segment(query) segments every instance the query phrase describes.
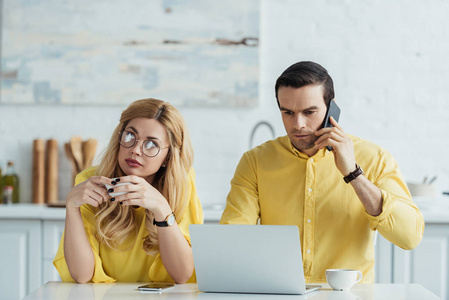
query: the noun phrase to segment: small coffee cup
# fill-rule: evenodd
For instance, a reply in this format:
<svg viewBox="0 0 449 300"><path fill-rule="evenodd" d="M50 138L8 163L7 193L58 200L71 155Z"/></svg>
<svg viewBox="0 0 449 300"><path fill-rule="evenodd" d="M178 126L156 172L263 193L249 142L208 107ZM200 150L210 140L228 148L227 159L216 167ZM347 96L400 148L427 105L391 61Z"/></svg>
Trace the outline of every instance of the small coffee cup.
<svg viewBox="0 0 449 300"><path fill-rule="evenodd" d="M333 290L338 291L349 291L352 286L362 280L363 276L362 272L357 270L349 269L326 269L326 278L328 283L332 288Z"/></svg>
<svg viewBox="0 0 449 300"><path fill-rule="evenodd" d="M122 183L116 183L116 185L111 185L105 184L106 189L108 190L112 188L118 187L119 186L133 184L128 182L124 182ZM113 192L108 194L112 197L114 197L128 193L129 192L121 192L115 193L117 192Z"/></svg>

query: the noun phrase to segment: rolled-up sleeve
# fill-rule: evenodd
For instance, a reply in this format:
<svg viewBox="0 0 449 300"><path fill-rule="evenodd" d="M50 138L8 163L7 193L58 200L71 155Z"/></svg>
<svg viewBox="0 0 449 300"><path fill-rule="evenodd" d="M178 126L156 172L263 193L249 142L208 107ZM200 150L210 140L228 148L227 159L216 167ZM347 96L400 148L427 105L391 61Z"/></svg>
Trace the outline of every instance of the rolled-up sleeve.
<svg viewBox="0 0 449 300"><path fill-rule="evenodd" d="M366 213L370 226L371 230L378 230L387 240L400 247L407 250L415 248L420 242L423 236L425 224L421 212L413 201L396 161L389 152L384 151L381 156L378 164L375 178L369 178L381 191L383 201L382 212L379 216L372 216Z"/></svg>

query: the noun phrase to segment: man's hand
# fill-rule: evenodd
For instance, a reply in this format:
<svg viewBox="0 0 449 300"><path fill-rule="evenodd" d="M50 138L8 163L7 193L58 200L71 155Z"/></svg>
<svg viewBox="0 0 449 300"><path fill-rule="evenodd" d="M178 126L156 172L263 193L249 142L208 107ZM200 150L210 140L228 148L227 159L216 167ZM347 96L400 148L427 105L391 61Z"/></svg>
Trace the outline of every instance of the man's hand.
<svg viewBox="0 0 449 300"><path fill-rule="evenodd" d="M315 136L316 135L320 137L315 141L315 148L321 149L327 146L332 146L333 148L332 152L334 153L335 163L337 167L343 176L347 176L348 175L355 170L356 161L355 160L354 149L352 141L344 132L337 122L333 117L330 117L330 122L334 127L323 128L315 132Z"/></svg>
<svg viewBox="0 0 449 300"><path fill-rule="evenodd" d="M320 137L315 141L316 148L321 149L328 145L333 147L334 158L336 166L344 177L355 170L355 164L356 164L352 140L345 134L343 130L334 119L333 117L330 117L331 124L335 127L323 128L315 132L315 134ZM364 176L358 176L356 179L351 181L350 183L365 208L366 212L374 216L379 215L382 211L383 199L379 188L372 183Z"/></svg>

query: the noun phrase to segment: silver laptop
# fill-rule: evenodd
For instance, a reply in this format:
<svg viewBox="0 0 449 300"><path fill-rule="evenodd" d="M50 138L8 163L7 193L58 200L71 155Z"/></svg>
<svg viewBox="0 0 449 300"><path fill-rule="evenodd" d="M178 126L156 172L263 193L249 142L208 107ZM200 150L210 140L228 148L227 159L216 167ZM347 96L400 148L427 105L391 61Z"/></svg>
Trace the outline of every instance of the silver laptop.
<svg viewBox="0 0 449 300"><path fill-rule="evenodd" d="M253 293L278 294L304 294L322 286L310 286L306 288L303 269L299 233L297 226L278 225L190 225L189 228L198 287L199 291L210 292Z"/></svg>

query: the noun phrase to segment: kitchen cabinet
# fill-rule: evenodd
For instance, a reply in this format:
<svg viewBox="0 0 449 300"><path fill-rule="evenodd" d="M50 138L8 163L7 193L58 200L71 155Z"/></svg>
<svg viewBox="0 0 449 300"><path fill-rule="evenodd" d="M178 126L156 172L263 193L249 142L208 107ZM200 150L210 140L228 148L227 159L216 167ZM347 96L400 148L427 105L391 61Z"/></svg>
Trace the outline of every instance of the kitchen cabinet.
<svg viewBox="0 0 449 300"><path fill-rule="evenodd" d="M413 250L404 250L390 243L380 235L378 235L376 246L376 283L416 283L420 284L434 293L442 299L449 300L449 199L445 198L441 199L435 198L429 199L419 198L414 200L420 208L426 223L423 239L419 245Z"/></svg>
<svg viewBox="0 0 449 300"><path fill-rule="evenodd" d="M398 283L419 283L443 299L449 299L449 287L448 283L449 267L449 225L445 224L437 224L433 223L426 226L425 236L418 247L412 251L406 251L394 246L393 282Z"/></svg>
<svg viewBox="0 0 449 300"><path fill-rule="evenodd" d="M425 233L421 242L414 250L404 250L392 244L379 235L376 247L376 283L418 283L431 291L443 299L449 299L449 224L426 223Z"/></svg>
<svg viewBox="0 0 449 300"><path fill-rule="evenodd" d="M1 267L0 280L0 299L21 299L29 293L40 286L42 282L41 266L42 262L41 257L41 234L40 221L36 220L0 220L0 263Z"/></svg>
<svg viewBox="0 0 449 300"><path fill-rule="evenodd" d="M393 283L419 283L443 299L449 299L449 250L448 246L449 242L449 224L428 223L426 226L424 237L419 246L411 251L407 251L397 247L393 247L393 254L394 258L393 265Z"/></svg>
<svg viewBox="0 0 449 300"><path fill-rule="evenodd" d="M43 249L42 268L43 272L42 274L43 278L42 283L45 283L49 281L60 281L61 279L57 271L53 265L53 260L55 256L58 249L61 238L64 230L65 222L64 220L48 220L43 222Z"/></svg>
<svg viewBox="0 0 449 300"><path fill-rule="evenodd" d="M0 263L1 267L0 280L0 299L21 299L36 289L49 280L61 280L56 270L52 265L52 261L55 255L63 232L65 220L65 209L51 208L38 205L22 205L4 205L0 206Z"/></svg>

